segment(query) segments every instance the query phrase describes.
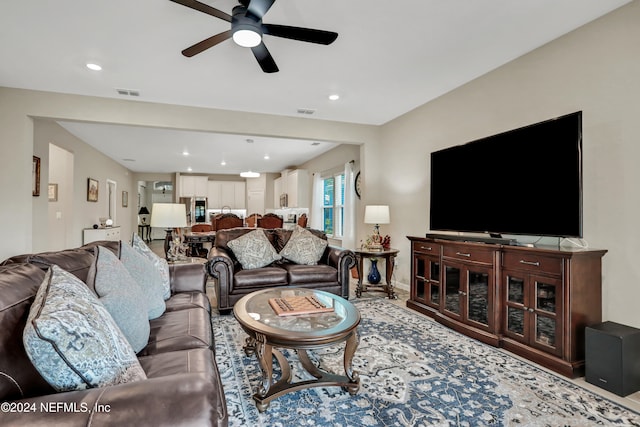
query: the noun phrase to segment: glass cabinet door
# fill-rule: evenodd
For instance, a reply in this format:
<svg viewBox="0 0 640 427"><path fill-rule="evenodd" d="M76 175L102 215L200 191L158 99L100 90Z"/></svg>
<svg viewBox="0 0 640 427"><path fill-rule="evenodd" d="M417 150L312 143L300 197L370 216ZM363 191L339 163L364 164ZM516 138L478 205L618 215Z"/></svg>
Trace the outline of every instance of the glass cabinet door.
<svg viewBox="0 0 640 427"><path fill-rule="evenodd" d="M429 292L429 304L435 307L439 307L440 303L440 262L433 260L429 260L430 269Z"/></svg>
<svg viewBox="0 0 640 427"><path fill-rule="evenodd" d="M427 277L425 276L427 260L422 257L415 257L414 260L415 266L414 285L415 293L413 296L416 300L423 301L425 300L426 285Z"/></svg>
<svg viewBox="0 0 640 427"><path fill-rule="evenodd" d="M469 270L467 284L467 319L489 327L489 316L488 311L492 302L489 291L490 285L490 280L489 273L481 271L477 271Z"/></svg>
<svg viewBox="0 0 640 427"><path fill-rule="evenodd" d="M560 292L561 286L560 280L551 278L539 277L533 276L531 281L532 283L532 298L533 304L532 315L534 316L532 336L532 342L548 351L552 348L558 355L561 347L561 333L559 326L561 319L562 296Z"/></svg>
<svg viewBox="0 0 640 427"><path fill-rule="evenodd" d="M462 268L450 265L445 265L444 268L445 277L444 302L444 309L450 313L461 317L461 307L460 302L461 292L461 269Z"/></svg>
<svg viewBox="0 0 640 427"><path fill-rule="evenodd" d="M506 330L518 336L524 337L525 333L525 316L526 312L525 299L525 282L523 278L507 275L506 278L506 293L507 299L506 310Z"/></svg>
<svg viewBox="0 0 640 427"><path fill-rule="evenodd" d="M437 308L440 304L440 265L438 258L425 256L416 256L414 260L415 264L414 288L415 288L413 297L417 300L426 304Z"/></svg>

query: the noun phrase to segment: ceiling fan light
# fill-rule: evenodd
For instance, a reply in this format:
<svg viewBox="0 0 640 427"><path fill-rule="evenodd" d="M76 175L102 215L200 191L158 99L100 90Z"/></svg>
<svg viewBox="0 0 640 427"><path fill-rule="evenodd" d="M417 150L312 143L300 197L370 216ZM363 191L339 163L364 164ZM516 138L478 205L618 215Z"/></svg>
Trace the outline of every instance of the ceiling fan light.
<svg viewBox="0 0 640 427"><path fill-rule="evenodd" d="M262 39L261 34L257 33L252 29L237 29L233 34L233 38L234 42L240 46L245 47L253 47L257 46L261 43Z"/></svg>

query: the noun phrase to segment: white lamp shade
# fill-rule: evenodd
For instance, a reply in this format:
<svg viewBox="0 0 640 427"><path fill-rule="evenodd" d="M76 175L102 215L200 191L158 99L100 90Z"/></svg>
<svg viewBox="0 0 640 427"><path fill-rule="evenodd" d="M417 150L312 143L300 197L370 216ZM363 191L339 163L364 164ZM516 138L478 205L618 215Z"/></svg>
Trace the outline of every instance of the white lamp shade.
<svg viewBox="0 0 640 427"><path fill-rule="evenodd" d="M366 205L365 210L364 223L369 224L390 224L390 219L389 206L385 205Z"/></svg>
<svg viewBox="0 0 640 427"><path fill-rule="evenodd" d="M186 219L186 207L184 204L164 203L154 203L152 207L150 227L169 228L178 228L187 226Z"/></svg>

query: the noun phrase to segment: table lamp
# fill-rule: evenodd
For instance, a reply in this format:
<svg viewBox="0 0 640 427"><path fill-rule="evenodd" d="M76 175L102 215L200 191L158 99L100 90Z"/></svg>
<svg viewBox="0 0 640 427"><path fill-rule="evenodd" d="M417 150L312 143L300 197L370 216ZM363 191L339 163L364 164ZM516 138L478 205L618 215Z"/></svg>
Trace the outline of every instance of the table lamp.
<svg viewBox="0 0 640 427"><path fill-rule="evenodd" d="M379 224L390 224L390 219L389 206L385 205L367 205L365 208L364 224L374 224L374 232L371 239L371 243L367 248L374 250L382 250L382 239L379 232Z"/></svg>
<svg viewBox="0 0 640 427"><path fill-rule="evenodd" d="M150 213L146 206L142 206L144 207L141 207L138 213L138 214L140 217L141 222L143 225L146 224L147 217Z"/></svg>
<svg viewBox="0 0 640 427"><path fill-rule="evenodd" d="M151 220L150 227L158 227L165 228L166 233L164 248L166 256L168 254L173 231L176 228L187 227L186 218L186 207L184 204L164 203L154 203L152 207Z"/></svg>

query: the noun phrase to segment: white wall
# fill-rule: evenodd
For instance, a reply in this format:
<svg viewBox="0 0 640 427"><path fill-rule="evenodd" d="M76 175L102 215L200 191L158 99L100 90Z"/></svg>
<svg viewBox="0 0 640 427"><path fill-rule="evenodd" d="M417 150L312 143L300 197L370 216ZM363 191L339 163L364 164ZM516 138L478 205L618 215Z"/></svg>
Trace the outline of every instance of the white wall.
<svg viewBox="0 0 640 427"><path fill-rule="evenodd" d="M385 167L378 168L379 174L376 184L392 208L392 239L400 244L398 280L409 282L409 242L404 237L408 235L423 236L428 229L429 155L432 151L579 110L583 110L584 237L591 247L609 249L604 258L603 315L605 319L640 327L637 304L640 299L640 235L637 224L640 207L640 168L637 164L640 158L640 49L640 2L633 2L624 7L421 107L383 126L378 160L384 159ZM508 183L510 173L545 173L541 171L518 170L518 165L511 165L504 177Z"/></svg>

